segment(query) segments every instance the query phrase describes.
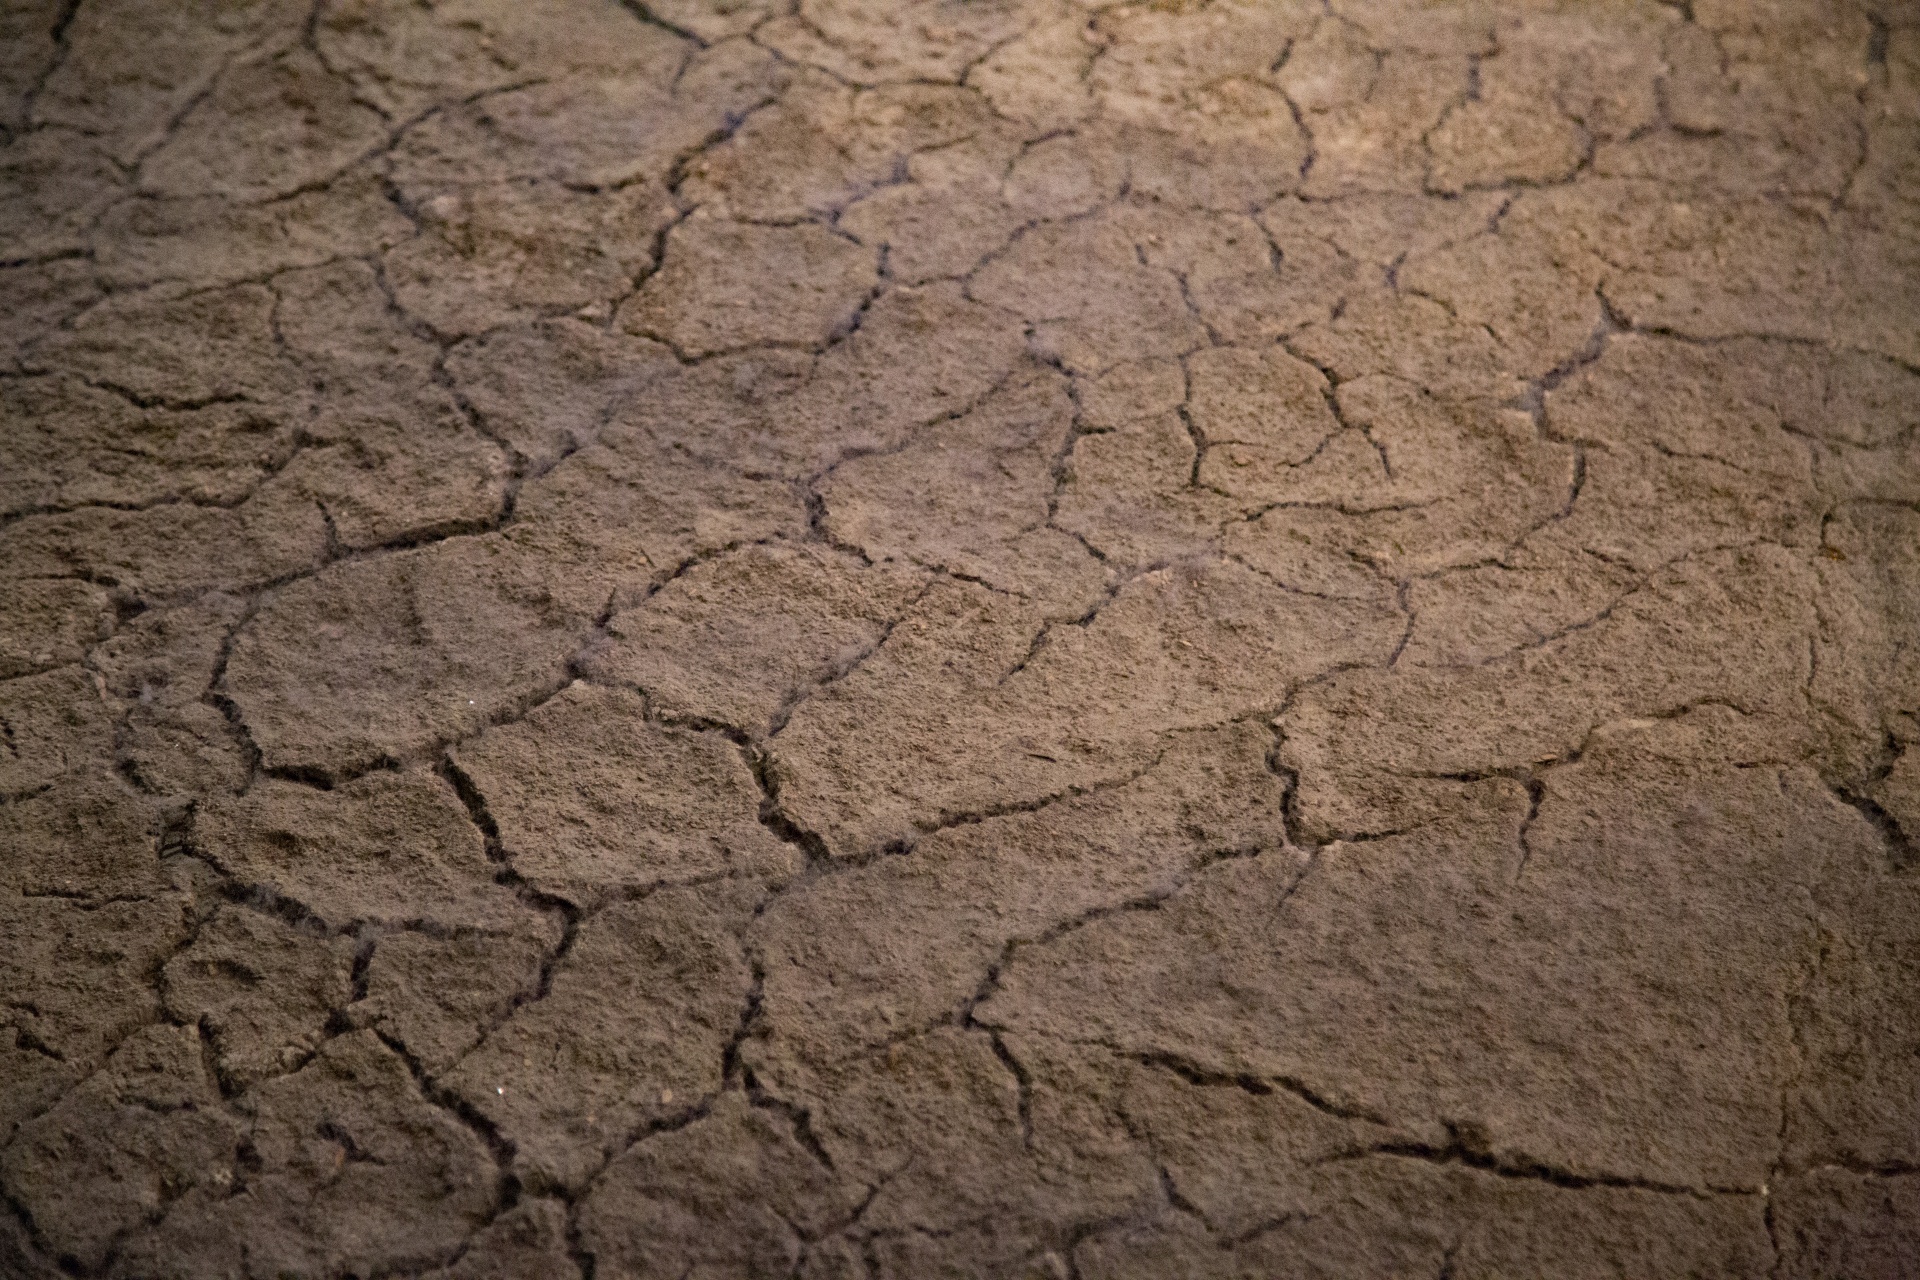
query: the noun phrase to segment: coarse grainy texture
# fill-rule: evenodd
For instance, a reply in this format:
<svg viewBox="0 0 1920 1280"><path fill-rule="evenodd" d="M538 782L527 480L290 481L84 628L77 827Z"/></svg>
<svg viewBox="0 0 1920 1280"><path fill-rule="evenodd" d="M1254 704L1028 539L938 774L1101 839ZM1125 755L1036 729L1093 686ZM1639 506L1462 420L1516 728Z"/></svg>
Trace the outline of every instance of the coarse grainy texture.
<svg viewBox="0 0 1920 1280"><path fill-rule="evenodd" d="M1920 1280L1920 6L1884 0L8 0L0 3L0 1276L25 1280L1521 1280Z"/></svg>

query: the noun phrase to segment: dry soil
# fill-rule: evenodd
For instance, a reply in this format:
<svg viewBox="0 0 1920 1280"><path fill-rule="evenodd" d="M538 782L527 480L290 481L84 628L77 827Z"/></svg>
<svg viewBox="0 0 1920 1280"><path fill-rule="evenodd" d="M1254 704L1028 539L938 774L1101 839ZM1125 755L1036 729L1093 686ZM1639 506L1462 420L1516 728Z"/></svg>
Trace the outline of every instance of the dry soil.
<svg viewBox="0 0 1920 1280"><path fill-rule="evenodd" d="M1909 0L1601 2L941 0L6 0L0 52L0 1274L199 1280L360 1277L466 1280L1685 1276L1847 1280L1920 1274L1920 10Z"/></svg>

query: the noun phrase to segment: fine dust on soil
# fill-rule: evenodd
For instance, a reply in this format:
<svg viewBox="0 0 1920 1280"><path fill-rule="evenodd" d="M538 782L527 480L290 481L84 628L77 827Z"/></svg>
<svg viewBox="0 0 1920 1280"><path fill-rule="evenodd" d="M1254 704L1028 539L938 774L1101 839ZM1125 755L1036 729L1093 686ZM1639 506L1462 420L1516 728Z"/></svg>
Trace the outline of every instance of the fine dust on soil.
<svg viewBox="0 0 1920 1280"><path fill-rule="evenodd" d="M6 0L0 26L0 1274L11 1277L615 1280L638 1278L1752 1277L1851 1280L1920 1275L1920 17L1911 1L938 0Z"/></svg>

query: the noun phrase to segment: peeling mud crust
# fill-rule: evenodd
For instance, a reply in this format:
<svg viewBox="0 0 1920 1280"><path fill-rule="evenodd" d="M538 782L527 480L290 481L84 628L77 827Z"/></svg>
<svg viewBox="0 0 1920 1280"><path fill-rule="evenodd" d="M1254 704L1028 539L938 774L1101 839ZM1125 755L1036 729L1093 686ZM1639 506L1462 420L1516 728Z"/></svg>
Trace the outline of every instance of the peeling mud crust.
<svg viewBox="0 0 1920 1280"><path fill-rule="evenodd" d="M23 0L0 15L0 1203L0 1275L148 1280L617 1280L644 1277L1698 1277L1869 1280L1920 1273L1920 16L1893 0L1564 4L1389 0L244 0Z"/></svg>

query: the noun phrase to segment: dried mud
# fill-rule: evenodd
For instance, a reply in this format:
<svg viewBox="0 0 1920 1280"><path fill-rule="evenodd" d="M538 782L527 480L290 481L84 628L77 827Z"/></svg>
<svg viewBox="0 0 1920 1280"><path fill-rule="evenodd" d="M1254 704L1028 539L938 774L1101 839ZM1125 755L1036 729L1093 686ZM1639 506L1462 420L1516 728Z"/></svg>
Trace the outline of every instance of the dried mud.
<svg viewBox="0 0 1920 1280"><path fill-rule="evenodd" d="M620 1280L625 1277L1750 1277L1871 1280L1920 1272L1920 12L1904 1L1226 0L17 0L0 18L0 1273L18 1277Z"/></svg>

